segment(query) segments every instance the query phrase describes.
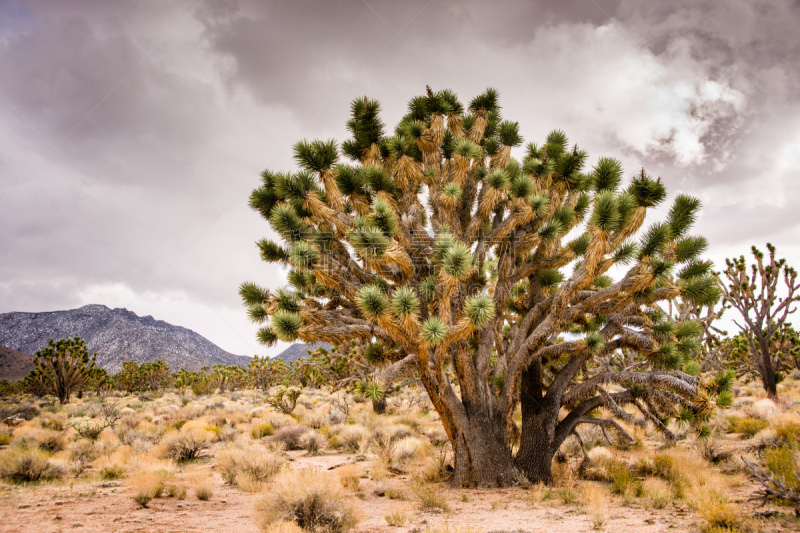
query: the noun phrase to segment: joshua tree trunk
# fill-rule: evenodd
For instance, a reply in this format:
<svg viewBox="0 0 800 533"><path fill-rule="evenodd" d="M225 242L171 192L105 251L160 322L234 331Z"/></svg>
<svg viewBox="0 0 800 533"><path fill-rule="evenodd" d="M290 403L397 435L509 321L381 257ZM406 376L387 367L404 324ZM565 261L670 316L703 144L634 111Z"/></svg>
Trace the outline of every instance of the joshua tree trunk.
<svg viewBox="0 0 800 533"><path fill-rule="evenodd" d="M479 415L470 417L466 426L454 429L454 472L453 485L459 487L505 487L517 484L522 480L505 437L505 421L495 421L486 416Z"/></svg>
<svg viewBox="0 0 800 533"><path fill-rule="evenodd" d="M373 411L377 414L382 414L386 411L387 405L387 400L385 395L378 400L373 399L372 402Z"/></svg>
<svg viewBox="0 0 800 533"><path fill-rule="evenodd" d="M553 456L558 448L555 444L555 429L557 421L558 407L549 404L542 391L541 366L540 361L536 361L521 374L521 393L520 397L522 420L520 447L516 457L516 465L532 483L542 482L548 484L552 482L551 463Z"/></svg>

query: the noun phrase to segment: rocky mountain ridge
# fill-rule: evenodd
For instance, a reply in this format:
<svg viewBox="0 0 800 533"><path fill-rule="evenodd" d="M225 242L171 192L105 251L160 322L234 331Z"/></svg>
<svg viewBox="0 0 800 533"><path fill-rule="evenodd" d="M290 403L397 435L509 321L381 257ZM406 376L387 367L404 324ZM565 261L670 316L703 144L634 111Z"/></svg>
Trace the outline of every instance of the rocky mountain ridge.
<svg viewBox="0 0 800 533"><path fill-rule="evenodd" d="M218 364L247 366L250 358L229 353L194 331L147 316L141 317L124 308L111 309L103 305L91 304L77 309L37 313L16 312L0 314L0 345L31 355L46 346L48 340L79 336L85 340L90 353L97 352L97 364L112 374L121 371L123 361L134 361L140 364L163 359L173 371L183 368L190 370L198 370L202 367Z"/></svg>

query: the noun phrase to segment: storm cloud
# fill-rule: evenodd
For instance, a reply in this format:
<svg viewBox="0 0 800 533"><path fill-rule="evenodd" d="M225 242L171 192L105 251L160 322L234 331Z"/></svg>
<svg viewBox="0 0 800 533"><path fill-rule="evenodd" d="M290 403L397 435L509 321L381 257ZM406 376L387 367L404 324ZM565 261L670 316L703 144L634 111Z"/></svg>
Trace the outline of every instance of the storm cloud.
<svg viewBox="0 0 800 533"><path fill-rule="evenodd" d="M275 287L283 283L281 271L260 262L253 242L271 231L246 204L263 168L292 169L291 145L301 138L344 138L350 101L364 94L381 100L388 125L401 118L408 100L426 87L454 89L465 101L489 86L499 89L504 117L519 121L526 141L541 141L551 129L561 128L592 157L611 155L621 159L630 175L642 167L665 180L671 193L684 192L700 196L706 205L697 230L710 239L710 255L718 262L770 240L792 264L800 264L797 169L800 165L800 36L800 5L791 1L706 0L651 3L620 0L590 2L316 1L197 0L108 2L98 0L0 2L0 268L0 312L57 310L93 303L124 307L197 330L230 352L246 354L270 352L257 345L237 296L237 285L248 278Z"/></svg>

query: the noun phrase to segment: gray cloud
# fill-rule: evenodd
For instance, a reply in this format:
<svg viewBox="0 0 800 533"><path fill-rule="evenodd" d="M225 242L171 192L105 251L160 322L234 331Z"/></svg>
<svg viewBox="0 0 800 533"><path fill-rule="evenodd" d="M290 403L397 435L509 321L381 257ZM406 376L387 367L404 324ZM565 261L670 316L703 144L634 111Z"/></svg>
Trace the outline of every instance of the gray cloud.
<svg viewBox="0 0 800 533"><path fill-rule="evenodd" d="M489 86L499 88L505 116L520 122L527 140L541 141L550 129L562 128L594 158L604 154L621 157L630 175L642 166L666 179L671 191L700 195L706 205L698 230L709 236L716 260L771 239L798 265L800 222L792 207L800 196L796 182L800 148L800 73L794 59L800 51L797 2L702 1L662 2L654 6L628 0L587 2L504 2L416 1L260 2L244 0L207 3L157 2L44 1L0 3L0 68L6 75L0 78L0 193L4 221L0 228L0 311L56 309L102 300L194 328L233 352L250 353L254 328L246 323L235 289L245 278L280 285L276 270L260 263L252 242L270 231L245 204L262 168L291 169L290 146L301 137L343 138L350 100L365 93L384 102L384 120L391 125L403 114L407 100L428 85L454 88L465 101Z"/></svg>

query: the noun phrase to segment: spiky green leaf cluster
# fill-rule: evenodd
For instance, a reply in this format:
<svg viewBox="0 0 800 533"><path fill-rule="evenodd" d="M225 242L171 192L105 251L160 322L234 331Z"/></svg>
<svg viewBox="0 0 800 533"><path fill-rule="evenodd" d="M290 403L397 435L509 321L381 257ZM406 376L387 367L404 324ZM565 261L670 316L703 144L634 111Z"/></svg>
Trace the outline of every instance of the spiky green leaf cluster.
<svg viewBox="0 0 800 533"><path fill-rule="evenodd" d="M495 310L494 303L488 295L483 294L479 294L470 297L465 301L464 311L465 315L473 326L478 329L484 328L495 315Z"/></svg>
<svg viewBox="0 0 800 533"><path fill-rule="evenodd" d="M355 301L359 309L367 318L377 318L384 314L389 304L387 297L379 287L372 285L365 285L360 288L356 295Z"/></svg>
<svg viewBox="0 0 800 533"><path fill-rule="evenodd" d="M431 316L422 324L421 331L423 336L428 343L435 345L440 343L445 339L447 332L447 326L438 316Z"/></svg>

